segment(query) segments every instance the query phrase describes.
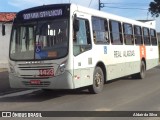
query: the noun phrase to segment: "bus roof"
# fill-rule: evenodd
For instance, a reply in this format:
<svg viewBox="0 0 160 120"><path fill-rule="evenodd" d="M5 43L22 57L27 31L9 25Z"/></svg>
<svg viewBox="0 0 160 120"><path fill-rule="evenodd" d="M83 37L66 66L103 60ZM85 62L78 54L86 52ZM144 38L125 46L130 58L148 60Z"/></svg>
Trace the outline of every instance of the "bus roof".
<svg viewBox="0 0 160 120"><path fill-rule="evenodd" d="M89 8L74 4L71 5L73 6L77 6L77 10L81 12L82 12L93 15L94 16L105 18L113 20L114 20L118 21L116 20L127 23L134 24L141 26L143 26L155 29L155 25L153 24L154 25L149 24L139 21L124 17L113 14L107 12L101 11L95 9Z"/></svg>
<svg viewBox="0 0 160 120"><path fill-rule="evenodd" d="M33 13L35 11L45 11L45 10L47 11L49 9L67 8L71 7L71 9L74 9L72 10L82 12L84 13L92 15L90 16L95 16L104 18L113 20L117 20L121 22L133 24L137 25L151 28L155 29L155 25L147 24L143 22L138 21L124 17L116 15L106 12L97 10L92 8L88 8L83 6L71 3L71 4L69 3L65 3L67 4L56 4L44 5L31 8L26 9L21 11L17 13L17 17L21 18L22 20L22 14L27 13Z"/></svg>

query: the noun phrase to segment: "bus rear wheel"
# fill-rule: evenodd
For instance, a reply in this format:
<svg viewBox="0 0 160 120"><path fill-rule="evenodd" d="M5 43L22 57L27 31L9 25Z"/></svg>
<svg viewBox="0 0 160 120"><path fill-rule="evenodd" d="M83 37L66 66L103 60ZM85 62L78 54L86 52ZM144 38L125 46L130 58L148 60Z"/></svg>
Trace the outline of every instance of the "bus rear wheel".
<svg viewBox="0 0 160 120"><path fill-rule="evenodd" d="M144 61L141 61L140 72L131 76L134 78L139 79L144 79L145 77L146 68L145 63Z"/></svg>
<svg viewBox="0 0 160 120"><path fill-rule="evenodd" d="M88 91L89 89L89 92L93 94L97 94L101 92L103 90L104 84L104 75L102 69L100 67L96 67L94 71L93 78L93 85L89 86Z"/></svg>

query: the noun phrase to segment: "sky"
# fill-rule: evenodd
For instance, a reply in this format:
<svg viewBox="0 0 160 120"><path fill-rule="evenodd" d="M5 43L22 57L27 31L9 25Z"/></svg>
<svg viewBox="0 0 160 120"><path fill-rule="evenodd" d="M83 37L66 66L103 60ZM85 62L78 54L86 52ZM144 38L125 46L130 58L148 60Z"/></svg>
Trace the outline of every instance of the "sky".
<svg viewBox="0 0 160 120"><path fill-rule="evenodd" d="M158 18L153 18L149 12L148 13L149 3L153 1L154 0L129 0L101 0L101 3L105 3L105 7L102 8L101 11L107 12L121 16L137 20L155 19L156 21L156 28L159 33L160 31L160 17ZM96 9L98 9L98 0L0 0L0 12L17 12L24 9L36 6L43 5L61 3L75 3L84 6Z"/></svg>

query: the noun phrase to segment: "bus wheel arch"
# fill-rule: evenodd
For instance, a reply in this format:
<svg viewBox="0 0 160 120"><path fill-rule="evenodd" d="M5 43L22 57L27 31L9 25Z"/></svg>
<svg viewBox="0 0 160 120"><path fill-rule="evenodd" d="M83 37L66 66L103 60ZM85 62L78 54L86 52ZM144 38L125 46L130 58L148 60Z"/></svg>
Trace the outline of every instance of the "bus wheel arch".
<svg viewBox="0 0 160 120"><path fill-rule="evenodd" d="M145 58L142 58L140 66L140 71L139 78L141 79L145 78L146 66L146 62Z"/></svg>
<svg viewBox="0 0 160 120"><path fill-rule="evenodd" d="M107 75L106 68L103 62L99 62L96 64L96 68L97 66L100 67L102 69L104 76L104 83L106 83Z"/></svg>
<svg viewBox="0 0 160 120"><path fill-rule="evenodd" d="M143 58L141 59L140 68L140 72L137 73L132 75L133 78L136 79L144 79L145 78L145 74L147 66L146 67L146 62L145 58Z"/></svg>
<svg viewBox="0 0 160 120"><path fill-rule="evenodd" d="M145 71L147 68L146 63L146 59L144 57L143 59L142 57L141 62L143 61L145 65Z"/></svg>
<svg viewBox="0 0 160 120"><path fill-rule="evenodd" d="M106 69L103 63L101 62L97 63L97 65L95 67L93 75L93 84L92 85L88 87L89 92L93 94L97 94L101 92L103 89L106 78Z"/></svg>

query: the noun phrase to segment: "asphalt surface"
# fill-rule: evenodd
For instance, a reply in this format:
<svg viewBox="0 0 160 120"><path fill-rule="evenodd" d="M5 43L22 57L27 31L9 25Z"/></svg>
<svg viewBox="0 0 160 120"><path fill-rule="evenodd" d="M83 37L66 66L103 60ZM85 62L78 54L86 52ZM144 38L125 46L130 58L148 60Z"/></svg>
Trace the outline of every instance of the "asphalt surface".
<svg viewBox="0 0 160 120"><path fill-rule="evenodd" d="M160 66L156 67L146 72L146 78L142 80L138 79L133 79L129 77L120 78L107 83L104 88L103 92L99 94L90 94L87 90L59 91L52 91L48 92L34 89L35 90L16 91L13 92L9 87L8 82L7 72L0 73L0 80L1 84L0 89L1 93L0 98L0 111L160 111ZM72 117L68 118L64 117L57 117L53 120L57 119L72 120L72 119L95 120L100 119L104 120L108 119L115 120L160 120L160 117L144 117L146 118L139 117L132 118L123 117L125 118L119 117L114 117L108 118L100 117L102 118L88 117L84 117L78 118ZM10 92L4 94L3 91L7 92L5 91L9 90ZM15 119L14 117L9 119ZM41 117L36 119L42 119ZM52 118L46 118L49 119L54 119Z"/></svg>
<svg viewBox="0 0 160 120"><path fill-rule="evenodd" d="M10 88L9 82L8 73L6 70L2 70L1 72L0 70L0 95L8 94L10 93L26 90L24 89L14 89Z"/></svg>

